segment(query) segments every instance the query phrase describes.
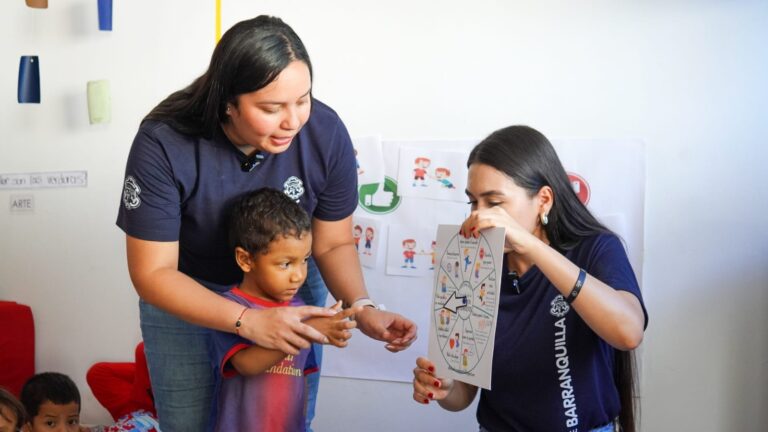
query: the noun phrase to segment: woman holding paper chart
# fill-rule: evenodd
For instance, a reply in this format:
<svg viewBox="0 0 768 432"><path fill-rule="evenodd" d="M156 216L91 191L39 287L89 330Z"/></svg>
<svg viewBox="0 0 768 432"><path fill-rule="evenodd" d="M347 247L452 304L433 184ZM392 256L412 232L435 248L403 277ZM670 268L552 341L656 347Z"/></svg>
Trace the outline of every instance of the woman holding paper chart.
<svg viewBox="0 0 768 432"><path fill-rule="evenodd" d="M312 98L312 67L307 51L296 33L279 18L261 16L238 23L225 33L215 49L208 70L187 87L168 96L145 117L134 140L127 163L123 194L117 224L126 233L128 268L139 297L142 334L160 423L162 430L190 432L206 430L215 380L208 356L207 328L235 333L263 347L294 354L312 342L328 342L324 336L302 322L309 317L334 313L324 307L327 285L334 297L349 306L367 306L356 317L357 327L368 336L385 342L388 350L397 352L408 347L415 338L416 325L398 314L382 311L368 298L352 236L352 213L357 206L356 167L351 139L339 116L328 106ZM309 306L248 309L217 294L239 283L242 276L227 240L226 224L229 208L242 194L263 187L277 188L300 204L312 218L313 243L307 281L298 294ZM310 385L307 421L312 417L317 378Z"/></svg>
<svg viewBox="0 0 768 432"><path fill-rule="evenodd" d="M473 211L461 226L460 235L477 237L482 229L501 226L506 230L504 272L501 284L495 341L491 390L482 389L477 413L481 431L598 431L635 431L635 376L633 350L642 342L647 316L637 281L619 238L597 220L580 201L572 189L554 148L544 135L529 127L514 126L495 131L470 152L467 193ZM435 376L435 364L427 358L419 358L414 373L414 400L426 404L435 399L446 410L459 411L470 405L477 394L477 387L458 381Z"/></svg>

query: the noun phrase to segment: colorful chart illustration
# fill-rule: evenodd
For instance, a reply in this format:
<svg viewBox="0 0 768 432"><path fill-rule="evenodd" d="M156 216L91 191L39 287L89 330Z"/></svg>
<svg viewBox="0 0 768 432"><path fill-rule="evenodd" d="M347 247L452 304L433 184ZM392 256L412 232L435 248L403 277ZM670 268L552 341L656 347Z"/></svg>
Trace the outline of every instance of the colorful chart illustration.
<svg viewBox="0 0 768 432"><path fill-rule="evenodd" d="M432 314L439 350L449 369L460 374L472 374L485 355L492 357L497 306L497 265L503 252L494 252L487 238L481 233L479 238L464 238L457 233L449 240L441 254L436 274Z"/></svg>

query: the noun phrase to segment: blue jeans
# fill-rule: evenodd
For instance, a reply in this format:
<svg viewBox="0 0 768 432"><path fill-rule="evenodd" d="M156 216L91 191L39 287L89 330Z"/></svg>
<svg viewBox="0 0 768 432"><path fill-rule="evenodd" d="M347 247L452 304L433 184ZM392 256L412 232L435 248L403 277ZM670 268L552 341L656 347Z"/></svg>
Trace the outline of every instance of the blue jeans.
<svg viewBox="0 0 768 432"><path fill-rule="evenodd" d="M142 335L145 345L145 350L153 393L161 429L165 431L202 432L207 430L215 382L214 370L210 361L208 349L208 330L186 322L140 300L139 306ZM327 290L314 261L310 258L307 280L299 291L299 295L307 304L324 305L327 295ZM314 416L314 411L320 375L319 371L308 376L307 430L311 431L309 425ZM315 353L319 368L322 356L322 345L315 344ZM228 289L228 287L207 285L217 291Z"/></svg>
<svg viewBox="0 0 768 432"><path fill-rule="evenodd" d="M326 302L328 291L314 260L310 258L308 268L308 274L307 279L298 294L307 305L324 306ZM323 344L313 344L315 357L318 368L317 372L309 375L307 378L307 387L308 393L307 398L306 421L306 432L312 432L311 423L315 415L315 408L319 386L323 349Z"/></svg>
<svg viewBox="0 0 768 432"><path fill-rule="evenodd" d="M145 343L145 351L155 403L161 428L166 431L178 431L203 432L207 429L214 388L214 377L208 350L208 333L206 329L188 323L151 305L141 301L139 305L142 335Z"/></svg>

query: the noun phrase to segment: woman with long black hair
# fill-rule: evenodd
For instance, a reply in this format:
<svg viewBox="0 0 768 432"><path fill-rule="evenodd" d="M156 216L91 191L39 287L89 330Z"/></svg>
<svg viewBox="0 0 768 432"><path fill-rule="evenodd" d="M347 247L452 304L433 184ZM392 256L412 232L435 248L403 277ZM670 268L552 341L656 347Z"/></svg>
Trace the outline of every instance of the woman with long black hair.
<svg viewBox="0 0 768 432"><path fill-rule="evenodd" d="M386 348L394 352L407 348L416 336L416 325L398 314L382 311L368 298L352 236L352 213L357 205L357 175L352 143L343 122L331 108L312 97L312 65L302 41L288 25L276 17L261 16L238 23L225 33L213 53L208 70L187 87L168 96L145 117L134 140L127 163L123 194L117 224L126 234L128 269L140 300L141 329L161 429L187 432L204 431L208 424L215 376L208 357L207 329L235 333L263 347L294 355L314 342L327 343L328 339L302 322L308 317L335 313L323 307L328 290L349 307L362 308L356 315L356 326L368 336L386 342ZM300 204L312 218L313 245L306 283L297 294L310 306L251 309L217 295L240 282L242 276L227 240L228 211L241 194L265 187L278 189ZM307 420L311 421L318 373L310 384Z"/></svg>
<svg viewBox="0 0 768 432"><path fill-rule="evenodd" d="M461 235L477 237L480 230L492 227L505 227L505 257L495 341L491 390L482 390L476 413L481 431L628 431L635 432L636 402L633 351L641 342L648 320L637 281L620 239L596 219L580 201L572 189L556 152L545 136L530 127L512 126L494 132L471 151L468 161L469 171L467 189L472 211L461 227ZM414 400L426 404L435 399L444 409L455 411L466 408L476 397L477 387L458 381L435 377L433 362L419 357L414 373Z"/></svg>

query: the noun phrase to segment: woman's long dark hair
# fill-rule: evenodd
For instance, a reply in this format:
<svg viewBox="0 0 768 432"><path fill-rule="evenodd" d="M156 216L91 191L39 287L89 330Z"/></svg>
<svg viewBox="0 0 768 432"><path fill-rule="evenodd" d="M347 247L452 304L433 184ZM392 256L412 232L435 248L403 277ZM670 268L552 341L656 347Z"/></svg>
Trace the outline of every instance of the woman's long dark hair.
<svg viewBox="0 0 768 432"><path fill-rule="evenodd" d="M592 235L612 232L593 216L580 200L572 188L567 175L552 145L546 137L535 129L525 126L511 126L494 132L474 148L469 155L467 166L478 163L487 165L505 174L532 196L536 195L542 187L549 186L553 192L553 204L548 215L548 224L543 226L552 247L561 251L573 248L584 238ZM614 378L619 394L621 405L619 420L622 431L635 432L636 418L635 412L639 410L636 397L636 371L633 351L615 350Z"/></svg>
<svg viewBox="0 0 768 432"><path fill-rule="evenodd" d="M168 124L177 131L187 135L211 137L222 123L227 123L226 107L228 103L236 105L236 96L261 89L270 83L293 61L302 61L308 66L311 76L312 68L308 53L297 34L279 18L262 15L255 18L237 23L224 34L214 50L208 70L187 87L171 94L151 111L144 120L158 120Z"/></svg>

